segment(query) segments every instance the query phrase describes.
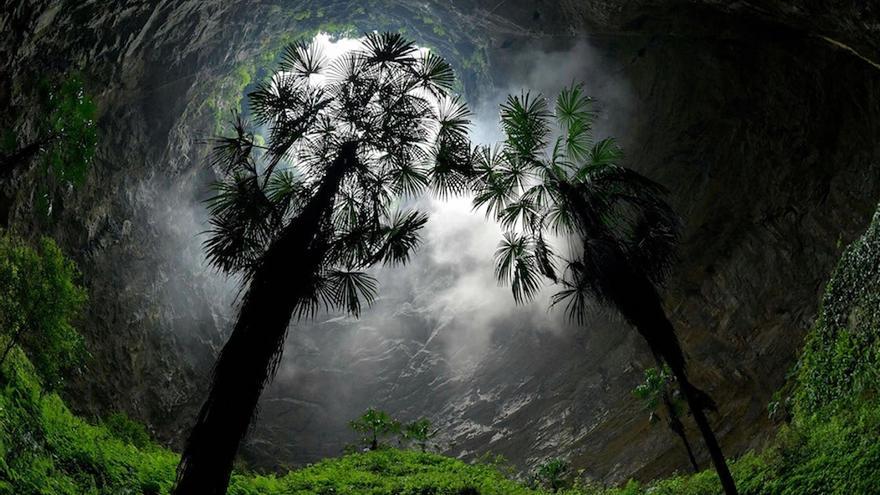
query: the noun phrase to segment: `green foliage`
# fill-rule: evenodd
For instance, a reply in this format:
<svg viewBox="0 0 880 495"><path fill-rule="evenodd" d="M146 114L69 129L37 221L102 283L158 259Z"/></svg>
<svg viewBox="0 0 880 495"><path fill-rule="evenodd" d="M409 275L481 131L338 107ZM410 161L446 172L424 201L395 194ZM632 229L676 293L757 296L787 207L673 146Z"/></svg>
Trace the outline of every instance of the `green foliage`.
<svg viewBox="0 0 880 495"><path fill-rule="evenodd" d="M633 389L633 393L637 398L641 400L645 408L650 414L649 419L651 423L657 422L660 418L658 410L663 402L663 393L669 394L671 406L674 410L666 412L678 415L684 411L684 406L683 402L678 394L678 390L673 387L674 377L668 366L664 366L663 369L653 368L646 369L644 373L644 381Z"/></svg>
<svg viewBox="0 0 880 495"><path fill-rule="evenodd" d="M96 106L85 90L82 78L76 74L71 74L59 83L53 84L43 83L41 93L46 119L41 125L41 133L55 138L46 149L43 158L44 167L48 168L61 185L80 185L84 179L87 169L94 158L97 141L97 135L95 126Z"/></svg>
<svg viewBox="0 0 880 495"><path fill-rule="evenodd" d="M534 474L534 478L536 482L548 490L555 493L562 489L566 483L569 472L569 464L564 460L556 458L548 461L540 465Z"/></svg>
<svg viewBox="0 0 880 495"><path fill-rule="evenodd" d="M415 443L423 453L427 450L430 440L434 438L439 431L432 429L432 424L427 418L423 418L407 424L402 428L402 440Z"/></svg>
<svg viewBox="0 0 880 495"><path fill-rule="evenodd" d="M375 450L382 446L382 438L401 432L401 425L399 421L395 420L386 412L372 408L370 408L360 417L349 422L350 428L356 432L362 434L361 443L371 450Z"/></svg>
<svg viewBox="0 0 880 495"><path fill-rule="evenodd" d="M86 355L82 339L72 324L86 302L86 292L76 284L78 273L72 261L67 260L53 240L43 238L35 249L8 233L0 234L0 326L4 339L0 351L1 360L13 345L21 346L29 357L46 387L52 389L59 385L65 372L82 363Z"/></svg>
<svg viewBox="0 0 880 495"><path fill-rule="evenodd" d="M794 385L787 385L771 401L771 412L778 416L790 406L791 424L783 426L769 446L759 453L748 453L732 464L731 470L742 495L850 494L876 493L880 480L880 397L877 393L877 379L880 374L880 248L880 209L868 230L845 251L826 289L819 318L808 336L806 345L795 371ZM583 493L675 495L713 495L721 492L717 477L711 470L658 481L647 487L588 491Z"/></svg>
<svg viewBox="0 0 880 495"><path fill-rule="evenodd" d="M96 153L97 137L95 122L97 107L86 92L82 78L76 74L71 74L58 83L40 82L39 91L40 115L46 117L37 126L38 136L37 140L41 142L40 170L45 179L39 184L36 194L36 209L47 215L51 215L57 190L77 186L83 182Z"/></svg>
<svg viewBox="0 0 880 495"><path fill-rule="evenodd" d="M0 390L0 495L70 495L169 494L179 456L144 439L144 429L120 414L111 415L101 424L90 424L72 414L57 395L41 390L35 371L23 354L16 349L2 368L3 386ZM537 493L505 478L493 465L471 464L440 455L387 448L326 460L282 476L234 473L229 488L229 495L306 495L329 494L365 495L529 495Z"/></svg>
<svg viewBox="0 0 880 495"><path fill-rule="evenodd" d="M808 415L823 411L834 411L846 408L862 397L877 397L880 380L880 210L878 210L869 229L845 251L826 289L818 321L808 337L798 366L795 404L796 414Z"/></svg>
<svg viewBox="0 0 880 495"><path fill-rule="evenodd" d="M110 426L89 424L71 413L57 394L44 392L37 376L37 371L23 353L15 348L2 367L2 388L0 394L0 495L65 495L143 493L167 493L174 475L178 456L151 444L146 444L139 447L118 438Z"/></svg>
<svg viewBox="0 0 880 495"><path fill-rule="evenodd" d="M644 371L644 382L635 387L633 394L638 398L644 402L646 409L653 412L659 406L663 393L667 388L670 375L668 369L649 368Z"/></svg>
<svg viewBox="0 0 880 495"><path fill-rule="evenodd" d="M116 412L108 416L104 421L104 425L110 432L113 436L127 444L140 448L148 447L151 443L151 438L146 428L142 424L132 420L124 413L120 412Z"/></svg>

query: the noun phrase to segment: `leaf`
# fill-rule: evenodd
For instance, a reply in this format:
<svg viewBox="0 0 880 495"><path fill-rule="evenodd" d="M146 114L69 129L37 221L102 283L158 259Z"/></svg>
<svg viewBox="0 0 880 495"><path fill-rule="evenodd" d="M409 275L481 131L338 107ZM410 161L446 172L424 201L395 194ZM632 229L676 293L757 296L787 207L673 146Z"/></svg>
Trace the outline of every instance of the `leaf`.
<svg viewBox="0 0 880 495"><path fill-rule="evenodd" d="M495 275L501 284L510 284L515 302L521 304L533 298L540 288L539 273L537 269L529 240L526 236L507 232L495 253L496 266Z"/></svg>
<svg viewBox="0 0 880 495"><path fill-rule="evenodd" d="M438 97L448 94L452 90L455 80L455 74L450 64L443 58L430 51L419 59L413 68L414 74L420 86Z"/></svg>
<svg viewBox="0 0 880 495"><path fill-rule="evenodd" d="M378 286L376 279L362 271L351 271L333 270L327 274L328 293L334 306L344 310L356 317L359 316L362 306L362 301L369 305L376 299Z"/></svg>
<svg viewBox="0 0 880 495"><path fill-rule="evenodd" d="M519 158L525 160L538 160L546 144L549 133L549 114L546 100L541 94L534 98L529 92L525 92L518 97L509 95L506 101L501 107L501 124L506 136L505 146Z"/></svg>
<svg viewBox="0 0 880 495"><path fill-rule="evenodd" d="M281 71L291 73L300 80L307 79L312 75L320 74L323 69L326 62L326 58L323 54L320 46L316 43L299 40L287 46L285 49L281 59L280 66Z"/></svg>
<svg viewBox="0 0 880 495"><path fill-rule="evenodd" d="M466 104L458 95L453 97L445 97L439 100L437 110L436 119L439 124L438 140L449 139L453 139L458 140L467 138L470 122L471 113Z"/></svg>
<svg viewBox="0 0 880 495"><path fill-rule="evenodd" d="M411 65L415 63L414 55L417 51L415 44L407 39L399 33L393 32L385 32L381 33L373 32L367 34L363 42L365 53L367 63L380 66L395 65L404 66Z"/></svg>
<svg viewBox="0 0 880 495"><path fill-rule="evenodd" d="M391 265L404 264L408 261L411 254L420 244L421 240L419 234L428 219L427 215L417 211L403 212L398 211L392 216L390 224L384 227L382 246L373 259Z"/></svg>

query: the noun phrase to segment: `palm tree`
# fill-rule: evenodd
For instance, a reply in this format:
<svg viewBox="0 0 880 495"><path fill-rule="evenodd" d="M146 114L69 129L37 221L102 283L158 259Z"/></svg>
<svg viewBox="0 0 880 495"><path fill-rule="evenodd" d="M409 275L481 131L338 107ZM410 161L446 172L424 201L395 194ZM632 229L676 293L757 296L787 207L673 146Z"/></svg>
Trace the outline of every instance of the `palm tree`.
<svg viewBox="0 0 880 495"><path fill-rule="evenodd" d="M215 365L211 390L185 445L173 494L225 494L237 449L252 420L261 391L277 367L291 317L311 317L319 307L343 309L355 316L377 295L377 283L365 270L378 263L404 264L419 243L419 233L427 217L416 211L394 211L393 203L430 187L442 193L464 187L472 154L466 137L469 111L451 92L455 74L441 57L419 49L397 34L367 34L359 49L328 61L315 44L295 43L286 50L278 72L248 96L256 123L269 128L269 141L262 146L247 122L236 116L233 136L217 139L211 165L223 175L208 206L212 217L206 248L209 260L223 271L241 276L246 286L234 328Z"/></svg>
<svg viewBox="0 0 880 495"><path fill-rule="evenodd" d="M704 412L712 405L707 395L689 382L684 354L672 325L665 312L658 291L669 268L678 238L679 220L663 198L663 187L618 164L623 155L613 138L594 140L592 101L578 84L561 91L551 112L545 98L527 93L509 97L501 107L501 124L506 137L502 147L482 149L476 164L479 183L474 201L476 209L485 207L507 231L495 255L497 279L510 285L517 304L533 298L540 289L542 278L562 288L552 298L552 306L563 305L569 318L583 325L593 300L613 309L642 336L654 354L669 366L703 436L726 493L737 493L721 450ZM562 240L562 248L554 247Z"/></svg>
<svg viewBox="0 0 880 495"><path fill-rule="evenodd" d="M649 421L653 424L660 419L657 412L661 404L665 410L667 427L680 439L685 450L694 473L700 470L680 417L681 400L670 389L674 380L668 367L662 366L657 368L650 368L644 371L645 380L633 390L634 395L643 401L646 410L650 411Z"/></svg>

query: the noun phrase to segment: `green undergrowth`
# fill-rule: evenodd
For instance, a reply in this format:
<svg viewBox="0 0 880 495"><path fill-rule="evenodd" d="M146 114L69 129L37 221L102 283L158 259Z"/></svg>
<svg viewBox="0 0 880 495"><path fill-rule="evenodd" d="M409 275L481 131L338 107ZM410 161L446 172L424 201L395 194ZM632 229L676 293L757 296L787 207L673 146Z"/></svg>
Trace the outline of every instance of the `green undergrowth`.
<svg viewBox="0 0 880 495"><path fill-rule="evenodd" d="M22 352L15 349L3 367L0 397L0 495L166 494L170 491L179 455L152 442L143 427L120 414L112 414L103 421L89 422L71 413L60 396L43 390L33 367ZM324 461L280 476L237 472L232 476L229 495L323 495L328 494L373 495L523 495L538 493L504 477L500 471L490 464L470 464L437 454L389 449L353 454Z"/></svg>

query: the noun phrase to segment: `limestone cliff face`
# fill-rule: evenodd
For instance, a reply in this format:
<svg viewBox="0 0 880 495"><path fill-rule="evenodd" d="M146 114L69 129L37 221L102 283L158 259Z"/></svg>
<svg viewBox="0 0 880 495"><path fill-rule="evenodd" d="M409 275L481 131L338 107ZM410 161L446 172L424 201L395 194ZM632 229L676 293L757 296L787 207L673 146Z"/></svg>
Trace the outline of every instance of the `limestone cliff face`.
<svg viewBox="0 0 880 495"><path fill-rule="evenodd" d="M403 25L420 40L443 50L462 70L469 96L488 93L523 69L517 52L562 49L585 36L605 70L628 83L629 105L609 127L627 149L630 165L666 185L687 226L680 260L665 295L691 361L693 378L723 406L715 419L724 447L732 454L757 445L773 427L766 419L766 403L791 365L816 309L819 292L843 246L866 225L880 192L880 11L872 2L813 2L619 1L365 2L299 2L73 2L45 1L13 2L0 13L0 109L12 118L27 109L28 84L42 72L78 68L87 74L100 109L99 157L84 186L65 195L62 213L52 223L34 219L27 176L4 192L14 199L9 222L23 232L52 234L79 263L92 300L82 326L94 355L88 374L75 380L69 397L81 411L92 414L118 407L149 423L161 439L178 446L205 392L211 364L229 326L232 290L204 266L195 235L203 228L204 212L199 203L212 176L202 163L207 147L200 141L214 132L216 99L234 85L229 75L243 62L267 50L284 33L332 22L353 22L363 28ZM546 456L567 455L598 478L651 477L686 466L675 439L660 427L651 428L630 391L650 361L637 338L612 317L599 319L586 330L564 326L554 332L535 332L525 320L500 321L479 356L450 356L442 322L428 320L402 295L394 327L376 327L344 321L294 327L281 376L268 391L245 455L264 466L298 463L337 453L350 438L344 424L351 412L375 403L403 417L430 415L443 429L442 446L455 454L503 453L521 466ZM594 93L612 102L614 88L597 79ZM439 31L424 22L425 17L441 22ZM483 71L474 62L481 57L489 64ZM461 331L468 322L452 322Z"/></svg>

